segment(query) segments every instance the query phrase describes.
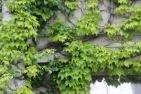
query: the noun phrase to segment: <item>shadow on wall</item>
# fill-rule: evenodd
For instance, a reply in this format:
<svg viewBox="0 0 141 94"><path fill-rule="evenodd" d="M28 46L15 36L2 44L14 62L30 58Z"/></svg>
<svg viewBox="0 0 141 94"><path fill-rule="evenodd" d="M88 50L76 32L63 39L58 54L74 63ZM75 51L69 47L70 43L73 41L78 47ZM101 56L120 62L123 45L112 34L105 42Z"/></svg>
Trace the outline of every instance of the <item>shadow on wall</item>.
<svg viewBox="0 0 141 94"><path fill-rule="evenodd" d="M106 82L104 81L100 82L96 81L95 83L90 85L91 88L90 93L93 94L141 94L141 84L126 83L124 83L117 87L117 88L113 86L108 86Z"/></svg>

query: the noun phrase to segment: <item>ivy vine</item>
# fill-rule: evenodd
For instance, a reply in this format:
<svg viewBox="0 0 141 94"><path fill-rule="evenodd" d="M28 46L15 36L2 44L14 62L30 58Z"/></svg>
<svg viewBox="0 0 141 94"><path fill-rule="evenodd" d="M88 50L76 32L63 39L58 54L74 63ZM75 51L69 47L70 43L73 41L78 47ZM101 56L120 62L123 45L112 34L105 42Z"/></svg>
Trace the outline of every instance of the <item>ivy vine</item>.
<svg viewBox="0 0 141 94"><path fill-rule="evenodd" d="M0 82L0 94L3 94L9 83L7 82L11 79L20 79L20 77L24 77L25 83L24 85L13 91L10 93L17 94L34 94L33 88L35 88L34 83L37 87L41 85L46 86L44 83L49 84L47 81L52 81L55 88L59 88L59 92L62 94L89 94L89 85L93 79L92 78L93 73L106 72L109 78L104 77L109 84L111 80L115 80L119 82L124 82L131 75L140 75L141 60L140 58L135 60L131 58L141 55L141 41L135 42L131 42L131 36L135 33L140 33L141 24L141 5L137 6L132 6L132 0L115 0L116 7L113 12L115 16L116 15L125 16L126 19L120 22L119 25L114 25L110 23L105 24L103 28L102 32L100 32L101 27L98 22L101 21L100 11L98 8L99 3L104 1L102 0L89 0L85 1L86 7L84 11L84 15L74 24L70 25L64 23L59 20L56 12L59 11L65 15L69 19L72 14L79 6L80 0L22 0L10 1L10 0L6 3L9 10L12 15L10 21L0 22L0 59L0 67L1 65L0 74L1 75ZM95 38L101 34L103 34L109 38L120 37L124 39L124 43L120 44L118 50L112 50L106 46L100 46L90 43L88 37L92 37ZM42 36L47 37L49 41L49 44L55 44L48 47L48 46L41 51L41 50L37 48L37 39ZM56 56L54 59L43 66L38 63L38 59L42 57L53 53L60 53L59 57ZM12 68L12 64L17 66L21 63L26 67L20 71L23 73L20 76L17 71ZM52 80L43 80L45 76L44 72L52 75ZM38 83L38 81L42 81L42 80L46 82L42 83ZM47 86L46 88L55 89ZM55 94L55 91L51 92ZM85 39L88 38L88 40ZM31 40L31 42L28 41Z"/></svg>

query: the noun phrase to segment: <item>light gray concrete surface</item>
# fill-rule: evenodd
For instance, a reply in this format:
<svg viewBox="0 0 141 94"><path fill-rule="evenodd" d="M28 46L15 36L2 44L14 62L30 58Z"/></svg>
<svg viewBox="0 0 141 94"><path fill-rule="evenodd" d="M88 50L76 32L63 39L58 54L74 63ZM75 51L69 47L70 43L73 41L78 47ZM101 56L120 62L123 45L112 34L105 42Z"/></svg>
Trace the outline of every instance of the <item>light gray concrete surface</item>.
<svg viewBox="0 0 141 94"><path fill-rule="evenodd" d="M141 94L141 85L140 84L128 83L124 83L120 85L117 87L112 86L108 86L106 82L104 81L100 82L96 81L95 83L90 85L91 88L90 93L93 94Z"/></svg>

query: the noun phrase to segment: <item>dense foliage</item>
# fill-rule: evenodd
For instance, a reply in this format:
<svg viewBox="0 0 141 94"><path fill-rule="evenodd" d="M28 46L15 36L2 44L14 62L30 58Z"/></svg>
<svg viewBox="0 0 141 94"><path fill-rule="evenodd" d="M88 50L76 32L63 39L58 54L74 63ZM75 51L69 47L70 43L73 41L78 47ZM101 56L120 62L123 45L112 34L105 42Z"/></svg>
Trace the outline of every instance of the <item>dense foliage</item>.
<svg viewBox="0 0 141 94"><path fill-rule="evenodd" d="M34 87L34 84L38 86L43 85L47 81L49 81L39 77L45 77L43 73L49 72L52 76L52 81L54 86L58 87L61 94L89 94L89 85L92 80L91 75L98 72L106 72L109 76L107 83L110 79L113 80L122 81L127 79L127 75L139 75L141 72L140 68L141 64L141 59L135 60L130 58L140 55L141 51L141 42L132 42L131 40L133 33L140 33L141 23L141 6L130 6L130 0L115 0L114 2L117 6L114 11L114 15L126 16L126 19L122 21L119 25L113 25L109 23L103 27L103 32L108 38L119 37L123 38L123 42L125 43L119 44L119 50L112 50L105 46L100 46L94 45L86 40L86 38L91 37L95 37L101 34L98 30L102 27L98 24L101 19L100 15L100 11L98 8L98 4L103 0L86 0L86 9L83 17L77 20L76 24L69 25L64 23L59 20L56 14L56 11L60 11L66 15L66 17L71 16L72 12L79 6L78 0L17 0L13 2L7 2L7 5L12 16L10 21L4 22L1 21L0 32L0 67L1 65L0 74L1 75L0 82L0 94L4 94L3 93L8 84L8 81L13 78L20 79L20 77L23 76L25 80L25 84L21 87L11 93L18 94L33 94L32 87ZM57 44L57 46L49 47L40 52L36 45L36 40L41 36L47 37L49 39L50 43ZM48 54L53 52L55 53L59 52L62 56L58 58L58 57L43 66L38 65L37 60L41 57ZM17 73L12 67L12 65L17 65L20 63L24 64L25 68L21 70L22 74ZM32 40L32 43L29 43L29 40ZM53 19L53 23L49 21ZM45 81L43 83L40 81Z"/></svg>

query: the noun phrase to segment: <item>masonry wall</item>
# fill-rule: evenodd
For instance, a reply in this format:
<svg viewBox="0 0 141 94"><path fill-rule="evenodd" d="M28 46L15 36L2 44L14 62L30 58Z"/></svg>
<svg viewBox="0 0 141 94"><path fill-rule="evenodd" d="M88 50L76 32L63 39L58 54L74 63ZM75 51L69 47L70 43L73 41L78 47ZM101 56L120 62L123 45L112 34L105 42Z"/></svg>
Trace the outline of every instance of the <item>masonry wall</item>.
<svg viewBox="0 0 141 94"><path fill-rule="evenodd" d="M103 26L108 23L118 25L120 24L118 23L125 19L124 17L117 15L113 15L113 10L116 6L115 4L114 6L113 0L103 0L99 5L98 7L101 12L100 12L102 19L99 23L101 25L101 29L98 31L101 32L103 31ZM64 15L61 11L56 11L56 15L57 14L59 19L63 22L71 26L72 25L76 23L78 19L82 17L85 13L86 6L85 5L85 0L79 0L79 8L77 8L69 18ZM88 41L95 45L100 45L107 46L109 48L113 50L118 50L119 48L117 44L122 42L123 40L120 38L113 38L109 39L105 34L101 34L96 37L91 39L92 40ZM14 90L24 84L24 80L11 79L13 80L9 81L10 84L7 90L7 91ZM37 46L40 50L41 49L46 46L47 46L48 42L48 39L45 37L39 37L39 38L37 42ZM134 94L140 94L141 90L141 85L139 84L137 84L131 83L132 90ZM2 14L3 12L3 20L9 20L10 18L10 14L7 9L5 5L3 5ZM53 59L55 57L52 55L48 56L50 57L49 59L45 58L38 60L39 63L44 63L48 62L48 61ZM17 66L19 67L13 65L13 68L19 72L19 76L21 72L19 68L23 69L25 65L21 64ZM134 34L134 36L132 40L133 41L135 42L141 40L141 35L137 34ZM42 87L37 88L39 89L34 90L36 94L40 94L38 93L42 92L46 91L46 88ZM141 4L141 2L140 0L136 0L133 6L137 6ZM58 55L59 57L59 53L57 53ZM4 4L4 1L3 2Z"/></svg>
<svg viewBox="0 0 141 94"><path fill-rule="evenodd" d="M101 25L101 29L98 31L101 32L103 31L103 29L102 27L106 24L110 23L111 24L117 25L118 26L120 22L124 20L125 19L126 19L125 17L118 15L113 15L113 11L116 6L113 2L115 0L104 0L99 4L98 8L99 8L102 19L99 23ZM58 14L58 18L63 22L71 26L72 25L76 23L78 19L82 17L85 13L85 8L86 10L85 4L85 0L79 0L79 8L77 8L69 18L69 19L62 13L60 12L62 11L57 11L56 13ZM113 50L118 50L119 48L118 43L122 43L123 41L122 39L117 37L118 38L108 38L105 34L101 34L96 37L92 38L89 42L90 42L95 45L102 45L107 47ZM130 90L128 90L133 92L130 94L140 94L141 92L141 86L138 82L138 84L132 83L124 83L127 85L123 85L123 84L120 86L119 87L124 89L121 90L125 91L123 90L130 89L127 87L131 87L129 88L133 90ZM38 41L38 46L39 48L47 45L48 41L47 38L40 38ZM133 38L132 40L133 42L137 42L137 41L141 40L141 34L135 33ZM97 87L97 92L98 90L100 91L103 89L101 88L100 87L102 86L103 82L101 82L100 84L99 82L99 88L98 89L97 85L94 89L91 85L91 91L96 90L95 88ZM141 4L141 1L139 0L135 0L133 4L133 6L137 6ZM45 59L43 59L39 62L46 62L49 60ZM114 92L110 93L104 93L107 94L114 94ZM132 58L135 59L140 58L138 57L134 57L136 58ZM122 91L119 93L123 94ZM99 93L94 93L97 94L101 94ZM119 90L120 92L119 88L117 91ZM93 94L93 92L90 93ZM108 87L110 88L109 85ZM52 57L51 58L52 60Z"/></svg>

